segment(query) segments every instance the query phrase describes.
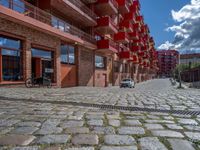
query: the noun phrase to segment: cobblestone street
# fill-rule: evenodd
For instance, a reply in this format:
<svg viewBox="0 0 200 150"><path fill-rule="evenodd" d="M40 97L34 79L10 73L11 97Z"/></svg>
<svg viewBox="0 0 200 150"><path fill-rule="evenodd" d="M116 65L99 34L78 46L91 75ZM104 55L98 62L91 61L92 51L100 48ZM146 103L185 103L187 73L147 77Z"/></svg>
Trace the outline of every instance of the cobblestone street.
<svg viewBox="0 0 200 150"><path fill-rule="evenodd" d="M170 113L139 111L131 111L107 109L100 109L92 107L70 105L66 102L77 102L93 104L103 104L115 106L123 106L145 108L157 110L173 110L200 111L200 90L194 89L177 89L173 87L168 79L162 79L158 80L153 80L138 84L135 89L119 89L119 87L98 88L86 87L80 87L61 89L35 88L31 89L21 88L0 88L0 150L8 149L17 150L167 150L189 150L200 149L200 115L195 116Z"/></svg>

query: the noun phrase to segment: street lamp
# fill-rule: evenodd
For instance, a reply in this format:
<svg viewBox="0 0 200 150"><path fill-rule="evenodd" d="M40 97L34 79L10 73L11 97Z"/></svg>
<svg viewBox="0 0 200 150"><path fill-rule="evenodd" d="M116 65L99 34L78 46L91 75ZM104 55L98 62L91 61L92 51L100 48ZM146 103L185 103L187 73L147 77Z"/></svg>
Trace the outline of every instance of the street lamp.
<svg viewBox="0 0 200 150"><path fill-rule="evenodd" d="M178 59L179 63L178 72L179 84L179 88L182 88L181 77L181 72L180 63L181 65L180 60L180 52L178 55Z"/></svg>

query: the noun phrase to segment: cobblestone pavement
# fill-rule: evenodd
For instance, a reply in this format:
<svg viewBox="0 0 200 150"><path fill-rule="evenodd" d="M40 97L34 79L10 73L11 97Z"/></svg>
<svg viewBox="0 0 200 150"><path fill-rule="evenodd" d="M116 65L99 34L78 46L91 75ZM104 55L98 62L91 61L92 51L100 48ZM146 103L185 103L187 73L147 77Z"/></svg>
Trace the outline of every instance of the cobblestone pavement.
<svg viewBox="0 0 200 150"><path fill-rule="evenodd" d="M148 112L137 112L113 110L105 110L94 108L68 105L63 103L61 104L46 103L46 101L74 101L92 103L126 106L134 106L152 108L187 110L200 110L200 90L191 89L177 90L171 86L169 80L154 80L140 84L134 89L119 89L118 87L102 88L90 88L82 87L66 89L57 89L35 88L31 89L21 88L0 88L0 150L8 149L15 150L165 150L169 149L174 150L189 150L200 149L200 116L182 115L168 113ZM26 101L14 101L6 100L2 97L17 98L17 99L24 98L28 100ZM30 99L35 100L35 102L29 102ZM43 100L44 102L37 102L37 100Z"/></svg>

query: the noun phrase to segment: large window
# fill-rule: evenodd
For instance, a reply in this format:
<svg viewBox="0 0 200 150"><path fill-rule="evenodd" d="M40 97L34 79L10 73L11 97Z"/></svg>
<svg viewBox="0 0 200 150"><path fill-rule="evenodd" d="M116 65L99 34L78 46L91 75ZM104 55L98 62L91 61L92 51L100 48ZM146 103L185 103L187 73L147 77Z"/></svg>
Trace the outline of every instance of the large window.
<svg viewBox="0 0 200 150"><path fill-rule="evenodd" d="M22 68L22 60L21 42L22 41L0 36L0 53L1 57L2 67L0 73L1 71L2 79L0 80L7 81L18 81L23 79Z"/></svg>
<svg viewBox="0 0 200 150"><path fill-rule="evenodd" d="M75 64L75 48L73 46L69 45L61 45L61 54L60 55L61 63L71 64Z"/></svg>
<svg viewBox="0 0 200 150"><path fill-rule="evenodd" d="M101 69L105 69L106 67L106 58L104 57L95 55L95 67Z"/></svg>

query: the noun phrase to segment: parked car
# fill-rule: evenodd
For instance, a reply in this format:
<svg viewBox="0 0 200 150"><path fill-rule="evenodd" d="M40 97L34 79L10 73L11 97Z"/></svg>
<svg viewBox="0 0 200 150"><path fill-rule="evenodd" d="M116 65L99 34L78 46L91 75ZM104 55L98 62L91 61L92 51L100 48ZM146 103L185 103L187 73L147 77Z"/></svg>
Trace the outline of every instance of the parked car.
<svg viewBox="0 0 200 150"><path fill-rule="evenodd" d="M120 88L124 87L133 88L135 87L135 83L134 80L130 79L132 78L126 78L128 79L123 79L120 84Z"/></svg>

